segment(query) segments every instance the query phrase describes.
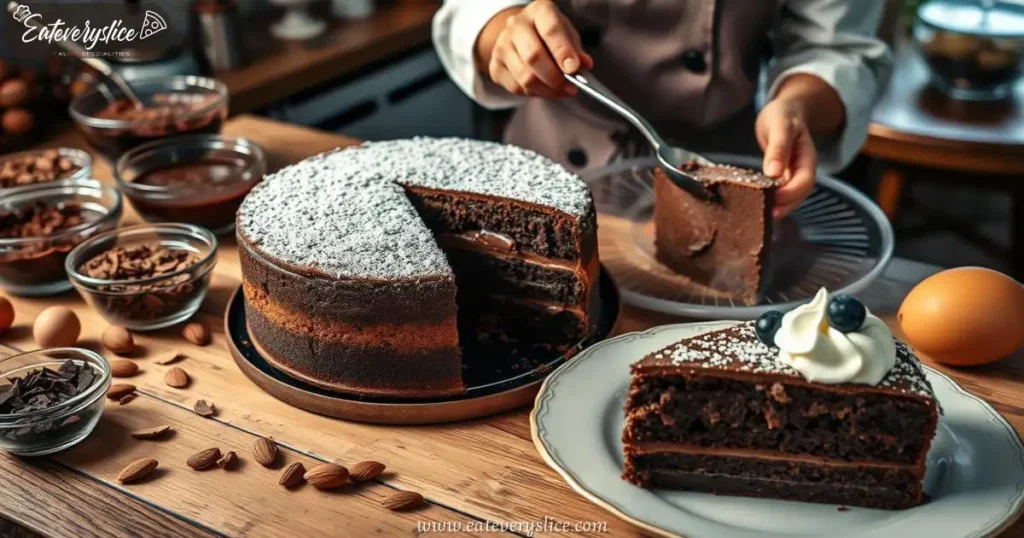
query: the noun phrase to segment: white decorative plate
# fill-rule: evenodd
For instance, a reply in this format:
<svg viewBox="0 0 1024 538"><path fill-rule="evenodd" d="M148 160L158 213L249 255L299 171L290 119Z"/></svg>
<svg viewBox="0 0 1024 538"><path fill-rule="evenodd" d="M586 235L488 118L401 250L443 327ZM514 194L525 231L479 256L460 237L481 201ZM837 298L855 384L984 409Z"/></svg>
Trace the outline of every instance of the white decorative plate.
<svg viewBox="0 0 1024 538"><path fill-rule="evenodd" d="M925 488L932 500L918 507L898 512L854 507L841 512L837 506L662 490L646 490L621 480L623 409L630 364L646 354L684 338L730 325L732 321L661 326L642 333L630 333L594 345L552 373L543 384L530 420L534 441L543 458L578 492L616 516L657 535L696 538L725 538L840 537L844 538L977 537L993 536L1016 520L1024 502L1024 444L1010 424L982 400L970 394L944 375L926 367L926 372L944 411L928 458Z"/></svg>

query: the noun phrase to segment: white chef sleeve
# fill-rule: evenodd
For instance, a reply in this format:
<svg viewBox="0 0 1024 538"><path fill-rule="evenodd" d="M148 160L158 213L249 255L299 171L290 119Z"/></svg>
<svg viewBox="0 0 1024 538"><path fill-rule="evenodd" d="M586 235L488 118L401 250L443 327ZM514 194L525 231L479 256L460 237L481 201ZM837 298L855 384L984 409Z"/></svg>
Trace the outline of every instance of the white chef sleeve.
<svg viewBox="0 0 1024 538"><path fill-rule="evenodd" d="M872 109L888 83L892 68L891 54L887 45L876 36L886 0L785 0L774 35L774 59L768 70L769 99L774 98L783 80L792 74L805 73L819 77L836 90L845 107L845 127L840 135L819 148L819 166L830 171L837 171L847 165L858 152L866 139Z"/></svg>
<svg viewBox="0 0 1024 538"><path fill-rule="evenodd" d="M474 57L474 50L478 35L489 20L501 11L511 7L529 4L529 0L445 0L443 5L435 16L432 25L433 43L442 63L448 74L463 92L485 108L492 109L511 108L521 103L524 98L512 95L486 77L477 72Z"/></svg>

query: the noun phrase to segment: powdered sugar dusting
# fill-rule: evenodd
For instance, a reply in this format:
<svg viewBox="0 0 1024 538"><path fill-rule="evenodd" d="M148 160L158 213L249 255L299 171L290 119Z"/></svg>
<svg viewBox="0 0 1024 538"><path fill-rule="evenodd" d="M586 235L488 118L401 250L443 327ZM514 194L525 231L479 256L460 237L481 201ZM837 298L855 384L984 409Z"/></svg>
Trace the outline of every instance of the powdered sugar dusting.
<svg viewBox="0 0 1024 538"><path fill-rule="evenodd" d="M238 233L267 255L336 277L391 278L452 274L444 255L407 198L402 185L449 190L509 198L548 207L582 219L593 205L584 181L556 163L528 150L495 143L452 138L442 139L418 138L409 140L375 142L312 157L269 176L247 196L238 213Z"/></svg>
<svg viewBox="0 0 1024 538"><path fill-rule="evenodd" d="M753 321L686 339L647 356L641 363L656 364L688 365L709 368L735 370L760 374L774 374L800 377L800 373L777 360L778 349L764 344L757 339ZM906 344L896 339L897 355L895 365L881 381L880 386L903 392L934 399L934 393L917 358Z"/></svg>

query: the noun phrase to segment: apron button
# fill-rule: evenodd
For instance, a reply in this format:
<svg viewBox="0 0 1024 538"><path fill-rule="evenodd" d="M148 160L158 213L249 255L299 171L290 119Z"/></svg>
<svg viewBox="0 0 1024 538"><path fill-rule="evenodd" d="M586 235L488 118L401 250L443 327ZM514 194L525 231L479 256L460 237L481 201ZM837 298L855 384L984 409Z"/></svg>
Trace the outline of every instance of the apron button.
<svg viewBox="0 0 1024 538"><path fill-rule="evenodd" d="M580 30L580 40L583 47L586 51L590 51L600 46L602 40L601 29L597 27L591 26L589 27L585 27Z"/></svg>
<svg viewBox="0 0 1024 538"><path fill-rule="evenodd" d="M695 49L691 49L684 52L683 57L683 63L685 68L695 73L703 73L707 68L707 64L704 53Z"/></svg>
<svg viewBox="0 0 1024 538"><path fill-rule="evenodd" d="M582 168L586 166L588 160L585 152L580 148L573 148L568 151L567 158L570 163L574 166L578 168Z"/></svg>

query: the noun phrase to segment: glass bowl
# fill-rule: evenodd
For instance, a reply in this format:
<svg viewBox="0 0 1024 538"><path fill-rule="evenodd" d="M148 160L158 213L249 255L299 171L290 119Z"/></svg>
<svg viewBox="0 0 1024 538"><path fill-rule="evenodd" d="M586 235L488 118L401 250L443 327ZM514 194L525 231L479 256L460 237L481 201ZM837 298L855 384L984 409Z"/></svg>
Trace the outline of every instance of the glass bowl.
<svg viewBox="0 0 1024 538"><path fill-rule="evenodd" d="M39 204L63 208L77 204L86 216L85 222L47 236L11 237L0 237L0 287L13 294L27 296L40 296L56 294L72 288L64 269L65 258L74 247L91 236L117 227L122 213L121 195L115 188L91 179L71 179L33 185L0 191L0 227L4 227L10 213L28 209Z"/></svg>
<svg viewBox="0 0 1024 538"><path fill-rule="evenodd" d="M92 175L92 157L86 152L78 149L63 147L24 151L0 156L0 192L6 189L35 184L45 183L65 179L89 179ZM76 170L62 177L59 169L54 171L54 177L49 179L34 180L30 182L19 182L17 177L6 169L8 162L23 159L35 159L46 156L52 152L60 160L66 159Z"/></svg>
<svg viewBox="0 0 1024 538"><path fill-rule="evenodd" d="M933 86L954 98L968 100L1003 100L1012 94L1013 85L1019 80L1024 69L1024 5L1002 1L968 0L929 0L920 5L913 33L914 43L928 66Z"/></svg>
<svg viewBox="0 0 1024 538"><path fill-rule="evenodd" d="M208 290L216 261L217 237L205 228L185 223L169 223L132 226L98 235L79 245L66 258L65 269L72 283L88 304L103 316L109 323L140 331L153 330L176 324L189 318L198 310ZM157 243L166 249L185 250L195 253L199 259L195 264L157 276L138 279L107 280L86 276L80 268L91 259L116 247L128 246Z"/></svg>
<svg viewBox="0 0 1024 538"><path fill-rule="evenodd" d="M214 79L194 76L175 76L143 79L132 82L132 87L146 106L140 110L132 109L128 100L118 94L111 94L106 86L98 85L75 98L69 106L69 112L91 145L112 163L128 150L150 141L186 134L219 133L228 111L228 95L226 85Z"/></svg>
<svg viewBox="0 0 1024 538"><path fill-rule="evenodd" d="M233 231L236 212L246 194L262 179L266 171L265 153L259 146L244 138L228 138L215 135L190 135L142 145L124 154L114 168L114 175L119 188L145 220L153 222L183 222L203 226L220 235Z"/></svg>
<svg viewBox="0 0 1024 538"><path fill-rule="evenodd" d="M111 383L110 368L105 358L95 352L78 348L53 348L34 351L0 359L0 388L11 384L11 379L24 377L31 372L45 367L57 371L65 360L71 360L88 365L97 376L86 389L65 401L50 408L9 414L0 414L0 448L11 453L24 456L35 456L49 454L71 447L90 434L98 422L104 410L104 396Z"/></svg>

